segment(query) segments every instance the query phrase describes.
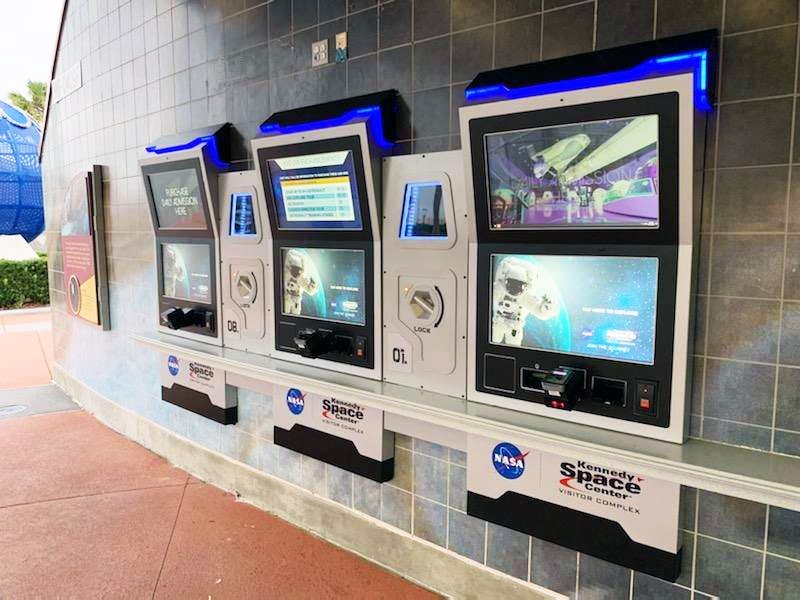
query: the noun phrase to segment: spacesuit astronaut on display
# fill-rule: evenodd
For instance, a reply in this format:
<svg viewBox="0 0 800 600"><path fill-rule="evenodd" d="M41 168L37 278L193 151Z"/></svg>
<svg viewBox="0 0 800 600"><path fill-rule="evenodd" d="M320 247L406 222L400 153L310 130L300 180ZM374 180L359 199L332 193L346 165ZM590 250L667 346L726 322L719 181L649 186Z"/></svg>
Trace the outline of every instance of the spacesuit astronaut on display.
<svg viewBox="0 0 800 600"><path fill-rule="evenodd" d="M289 250L284 257L283 292L284 314L293 315L301 315L302 294L315 295L318 290L318 284L312 277L305 275L308 268L307 257L295 250Z"/></svg>
<svg viewBox="0 0 800 600"><path fill-rule="evenodd" d="M522 346L525 321L530 314L541 320L547 320L557 315L559 308L552 293L547 288L547 284L540 275L536 266L528 262L512 257L506 257L499 263L494 276L492 301L493 305L491 338L493 343L499 344L503 343L515 346Z"/></svg>

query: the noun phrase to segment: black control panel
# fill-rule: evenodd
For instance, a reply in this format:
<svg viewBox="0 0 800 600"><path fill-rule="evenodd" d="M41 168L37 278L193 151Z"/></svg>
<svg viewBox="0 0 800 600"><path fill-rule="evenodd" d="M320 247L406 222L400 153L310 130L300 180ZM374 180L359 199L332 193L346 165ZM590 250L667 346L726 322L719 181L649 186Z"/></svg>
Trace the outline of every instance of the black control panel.
<svg viewBox="0 0 800 600"><path fill-rule="evenodd" d="M372 348L368 341L368 337L347 327L325 327L286 321L279 321L280 326L277 330L276 346L281 350L297 354L306 358L318 358L363 367L371 367L374 361Z"/></svg>
<svg viewBox="0 0 800 600"><path fill-rule="evenodd" d="M548 365L543 362L532 364L522 363L512 356L486 353L480 371L483 377L480 387L496 394L512 397L518 400L540 404L556 410L573 410L666 427L669 422L669 385L654 380L629 378L621 372L599 368L588 361L579 365Z"/></svg>

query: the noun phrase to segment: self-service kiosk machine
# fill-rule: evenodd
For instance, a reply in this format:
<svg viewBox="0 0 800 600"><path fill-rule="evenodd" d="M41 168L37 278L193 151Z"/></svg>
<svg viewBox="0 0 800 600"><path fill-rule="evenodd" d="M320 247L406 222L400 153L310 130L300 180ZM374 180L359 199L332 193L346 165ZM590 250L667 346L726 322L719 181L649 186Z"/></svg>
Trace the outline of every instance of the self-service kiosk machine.
<svg viewBox="0 0 800 600"><path fill-rule="evenodd" d="M151 157L140 162L155 234L157 285L159 299L158 330L164 334L267 355L267 322L265 316L265 271L270 267L263 256L265 243L263 197L259 195L254 171L220 173L229 168L222 155L228 144L228 124L163 137L146 148ZM237 396L235 388L226 385L227 375L223 370L183 356L177 351L162 357L161 378L163 400L224 424L236 423L237 418Z"/></svg>
<svg viewBox="0 0 800 600"><path fill-rule="evenodd" d="M219 262L220 258L217 168L222 165L217 148L227 131L226 125L161 138L147 148L152 157L140 161L142 173L156 239L156 262L159 302L158 327L161 332L216 345L222 345L222 334L220 326L221 302ZM186 140L201 140L193 145Z"/></svg>
<svg viewBox="0 0 800 600"><path fill-rule="evenodd" d="M695 176L702 177L702 132L709 99L713 31L480 74L466 89L468 105L459 111L474 241L470 243L470 265L468 398L483 403L672 442L684 441L690 367L694 241L700 204L693 199ZM577 448L568 456L470 433L467 445L467 513L605 560L675 582L681 567L680 484L583 458Z"/></svg>
<svg viewBox="0 0 800 600"><path fill-rule="evenodd" d="M271 233L272 292L268 304L274 326L274 343L270 352L275 357L375 379L381 379L382 338L381 333L381 158L392 146L396 92L383 92L274 114L262 126L264 137L253 140L253 153L266 196Z"/></svg>
<svg viewBox="0 0 800 600"><path fill-rule="evenodd" d="M384 158L383 244L384 284L384 381L463 398L466 394L466 362L468 225L463 176L463 159L460 151L453 151Z"/></svg>
<svg viewBox="0 0 800 600"><path fill-rule="evenodd" d="M469 104L460 111L461 135L475 238L471 248L469 398L484 403L673 442L685 440L690 366L691 299L697 214L693 202L693 142L695 107L708 108L710 42L707 33L670 39L482 74L465 90Z"/></svg>

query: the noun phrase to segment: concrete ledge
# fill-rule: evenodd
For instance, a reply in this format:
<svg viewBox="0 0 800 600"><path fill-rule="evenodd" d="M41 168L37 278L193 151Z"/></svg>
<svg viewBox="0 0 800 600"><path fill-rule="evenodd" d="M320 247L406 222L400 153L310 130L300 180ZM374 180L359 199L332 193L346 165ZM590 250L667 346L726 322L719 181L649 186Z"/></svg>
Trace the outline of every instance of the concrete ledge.
<svg viewBox="0 0 800 600"><path fill-rule="evenodd" d="M200 446L118 405L76 379L56 364L54 381L78 404L105 424L202 480L226 490L235 492L241 499L420 585L452 598L474 598L501 597L505 599L566 599L563 595L511 577L402 531L373 518L316 495L302 488Z"/></svg>

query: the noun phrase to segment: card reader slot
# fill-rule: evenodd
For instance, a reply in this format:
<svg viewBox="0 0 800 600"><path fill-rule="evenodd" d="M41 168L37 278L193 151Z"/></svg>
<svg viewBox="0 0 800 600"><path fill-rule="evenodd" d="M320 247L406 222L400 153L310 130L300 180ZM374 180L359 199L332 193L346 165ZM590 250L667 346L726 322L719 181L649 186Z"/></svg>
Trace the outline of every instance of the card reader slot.
<svg viewBox="0 0 800 600"><path fill-rule="evenodd" d="M546 393L543 386L544 379L548 374L548 372L530 368L521 368L520 379L520 387L526 390L542 393Z"/></svg>
<svg viewBox="0 0 800 600"><path fill-rule="evenodd" d="M604 404L608 406L612 406L621 407L626 405L627 381L594 376L592 380L591 398L593 402Z"/></svg>

